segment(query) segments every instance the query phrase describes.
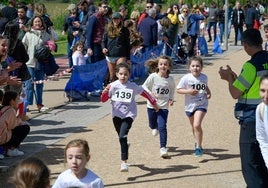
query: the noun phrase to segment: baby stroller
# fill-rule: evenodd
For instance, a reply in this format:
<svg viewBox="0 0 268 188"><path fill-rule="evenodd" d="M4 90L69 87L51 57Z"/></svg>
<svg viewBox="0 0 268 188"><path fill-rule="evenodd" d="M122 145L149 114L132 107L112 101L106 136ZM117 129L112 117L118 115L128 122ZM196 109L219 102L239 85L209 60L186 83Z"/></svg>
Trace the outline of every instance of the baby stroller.
<svg viewBox="0 0 268 188"><path fill-rule="evenodd" d="M190 40L190 36L189 38L188 34L184 33L180 36L179 34L178 37L178 55L177 53L178 59L178 63L185 64L188 62L188 48Z"/></svg>

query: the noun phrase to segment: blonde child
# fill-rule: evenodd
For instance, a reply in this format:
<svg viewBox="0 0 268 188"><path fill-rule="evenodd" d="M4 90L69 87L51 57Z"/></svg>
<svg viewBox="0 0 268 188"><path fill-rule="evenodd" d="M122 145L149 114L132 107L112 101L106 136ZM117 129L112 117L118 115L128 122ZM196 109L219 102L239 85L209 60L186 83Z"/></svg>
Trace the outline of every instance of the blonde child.
<svg viewBox="0 0 268 188"><path fill-rule="evenodd" d="M194 152L196 157L202 156L203 152L202 145L203 133L201 125L204 117L207 111L208 101L211 97L211 93L209 88L207 84L208 82L207 76L201 72L203 68L203 61L201 57L195 56L190 59L189 64L189 68L190 72L182 77L179 83L176 88L177 88L177 93L185 95L185 112L189 119L196 142L195 145L195 150Z"/></svg>
<svg viewBox="0 0 268 188"><path fill-rule="evenodd" d="M256 137L259 143L261 151L265 164L268 170L268 118L267 114L268 98L268 74L264 74L266 75L263 75L260 81L260 95L262 99L262 103L261 103L257 106L256 113Z"/></svg>
<svg viewBox="0 0 268 188"><path fill-rule="evenodd" d="M53 185L52 188L74 187L82 187L99 188L103 188L104 186L102 181L99 176L89 169L86 168L86 164L90 159L90 151L87 140L77 139L76 139L71 141L66 145L65 150L65 159L68 165L69 169L61 173L58 177L56 181Z"/></svg>
<svg viewBox="0 0 268 188"><path fill-rule="evenodd" d="M106 102L109 98L111 99L113 123L117 133L118 133L120 145L121 145L121 158L122 162L120 172L128 172L128 166L127 162L128 158L128 133L137 114L137 108L135 100L135 96L139 94L148 99L151 103L153 107L157 110L156 100L152 97L144 90L142 86L139 86L134 83L129 81L130 73L130 66L126 63L121 63L116 66L116 75L118 79L106 86L102 93L101 98L101 102Z"/></svg>
<svg viewBox="0 0 268 188"><path fill-rule="evenodd" d="M80 42L77 42L73 49L72 59L73 63L73 66L78 66L85 65L86 63L86 58L83 53L84 49L84 45L83 43L79 41Z"/></svg>
<svg viewBox="0 0 268 188"><path fill-rule="evenodd" d="M161 56L155 61L150 61L146 64L152 68L149 68L152 72L155 68L155 72L149 75L149 76L146 80L143 85L144 89L152 95L156 97L159 111L155 111L149 101L147 103L147 110L149 122L149 126L152 130L152 134L155 136L160 134L160 157L164 158L168 157L168 152L166 147L167 143L167 122L169 110L168 111L169 105L172 106L174 97L175 85L173 78L169 75L172 68L172 61L170 57L166 56Z"/></svg>

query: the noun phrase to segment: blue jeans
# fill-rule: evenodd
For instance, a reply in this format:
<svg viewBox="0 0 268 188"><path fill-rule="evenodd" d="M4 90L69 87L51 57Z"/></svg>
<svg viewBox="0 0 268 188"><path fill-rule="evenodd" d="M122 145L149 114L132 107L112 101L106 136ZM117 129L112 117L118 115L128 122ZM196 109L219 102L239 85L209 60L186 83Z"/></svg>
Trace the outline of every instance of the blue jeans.
<svg viewBox="0 0 268 188"><path fill-rule="evenodd" d="M215 42L216 38L216 32L217 22L209 22L208 24L208 28L207 32L208 30L209 40L212 40L211 31L211 27L213 27L214 39Z"/></svg>
<svg viewBox="0 0 268 188"><path fill-rule="evenodd" d="M151 129L158 129L160 137L160 148L165 147L166 147L167 143L167 126L168 112L170 112L166 109L159 109L158 113L157 111L156 113L155 110L150 108L147 108L148 117L149 121L149 125Z"/></svg>
<svg viewBox="0 0 268 188"><path fill-rule="evenodd" d="M223 43L223 39L225 26L224 22L219 22L220 36L220 43Z"/></svg>
<svg viewBox="0 0 268 188"><path fill-rule="evenodd" d="M242 173L248 188L261 188L268 187L268 172L266 167L260 150L259 145L256 139L255 122L256 121L251 121L249 122L245 121L241 121L239 122L240 126L240 138L239 140L240 152L242 167Z"/></svg>
<svg viewBox="0 0 268 188"><path fill-rule="evenodd" d="M130 129L132 125L133 121L133 119L129 117L122 119L120 118L115 116L113 119L113 123L117 133L119 137L119 140L121 148L121 160L125 161L126 160L128 159L128 143L127 136Z"/></svg>
<svg viewBox="0 0 268 188"><path fill-rule="evenodd" d="M44 79L44 75L45 75L43 70L36 70L36 69L32 67L28 67L29 72L32 77L31 79L26 81L26 94L28 105L33 105L33 96L35 96L36 102L36 104L41 105L43 104L42 96L43 94L43 82L41 83L31 83L34 81L43 81ZM36 86L36 89L34 89L34 86Z"/></svg>

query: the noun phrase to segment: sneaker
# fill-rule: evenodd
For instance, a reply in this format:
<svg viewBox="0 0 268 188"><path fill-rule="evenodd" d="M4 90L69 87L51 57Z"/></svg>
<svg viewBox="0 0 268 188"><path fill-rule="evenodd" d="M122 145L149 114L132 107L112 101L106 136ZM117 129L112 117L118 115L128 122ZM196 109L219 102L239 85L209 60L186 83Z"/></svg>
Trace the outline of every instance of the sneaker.
<svg viewBox="0 0 268 188"><path fill-rule="evenodd" d="M195 150L195 157L201 157L203 153L203 149L201 147L197 147Z"/></svg>
<svg viewBox="0 0 268 188"><path fill-rule="evenodd" d="M160 157L164 158L168 157L168 153L166 148L165 147L161 147L163 148L160 148Z"/></svg>
<svg viewBox="0 0 268 188"><path fill-rule="evenodd" d="M0 154L0 160L3 160L4 159L4 155L2 154Z"/></svg>
<svg viewBox="0 0 268 188"><path fill-rule="evenodd" d="M7 154L7 156L12 157L19 156L23 156L24 154L24 152L19 150L15 148L16 149L10 150L12 149L8 149Z"/></svg>
<svg viewBox="0 0 268 188"><path fill-rule="evenodd" d="M123 172L128 172L128 164L127 163L123 163L122 162L120 171Z"/></svg>
<svg viewBox="0 0 268 188"><path fill-rule="evenodd" d="M158 130L156 129L152 129L152 134L153 136L157 136L158 134Z"/></svg>

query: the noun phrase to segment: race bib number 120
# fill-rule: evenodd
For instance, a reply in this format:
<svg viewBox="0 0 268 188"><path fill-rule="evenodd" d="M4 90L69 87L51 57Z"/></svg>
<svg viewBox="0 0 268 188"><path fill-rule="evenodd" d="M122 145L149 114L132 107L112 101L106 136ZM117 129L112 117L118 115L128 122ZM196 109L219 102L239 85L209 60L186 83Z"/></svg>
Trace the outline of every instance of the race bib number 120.
<svg viewBox="0 0 268 188"><path fill-rule="evenodd" d="M114 101L121 102L130 103L132 99L133 95L133 90L131 89L119 89L117 90L113 93L111 100L112 99Z"/></svg>

